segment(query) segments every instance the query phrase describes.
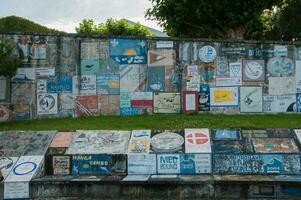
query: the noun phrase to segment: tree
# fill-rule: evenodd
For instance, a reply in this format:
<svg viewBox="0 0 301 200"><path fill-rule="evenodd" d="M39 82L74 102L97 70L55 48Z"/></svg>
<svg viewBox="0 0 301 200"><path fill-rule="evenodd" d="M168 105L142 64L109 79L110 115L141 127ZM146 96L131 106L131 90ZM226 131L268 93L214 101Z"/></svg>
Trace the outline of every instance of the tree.
<svg viewBox="0 0 301 200"><path fill-rule="evenodd" d="M150 0L152 3L152 8L148 9L146 13L146 18L153 20L158 20L160 25L165 29L169 35L177 37L195 37L212 38L245 39L258 39L264 35L262 33L266 25L262 19L262 14L264 10L273 8L273 6L279 6L283 4L283 0L241 0L237 1L227 0Z"/></svg>
<svg viewBox="0 0 301 200"><path fill-rule="evenodd" d="M151 37L152 33L146 28L139 23L137 23L134 25L129 24L127 20L123 19L119 20L115 20L111 18L104 23L101 23L97 25L96 25L92 19L86 19L82 21L79 25L79 27L76 27L76 32L79 34L89 35L108 36L134 36L147 37Z"/></svg>
<svg viewBox="0 0 301 200"><path fill-rule="evenodd" d="M0 32L16 32L35 33L64 33L64 32L53 29L51 29L41 25L34 22L21 17L13 16L10 16L6 17L0 18Z"/></svg>
<svg viewBox="0 0 301 200"><path fill-rule="evenodd" d="M285 41L294 40L300 40L301 38L301 11L300 13L301 7L301 0L287 0L285 4L281 7L276 8L273 10L275 11L270 13L270 21L271 27L264 36L268 39L275 40L287 40Z"/></svg>
<svg viewBox="0 0 301 200"><path fill-rule="evenodd" d="M18 67L20 67L21 63L20 59L13 56L13 48L9 41L2 39L0 39L0 76L10 77L14 76Z"/></svg>

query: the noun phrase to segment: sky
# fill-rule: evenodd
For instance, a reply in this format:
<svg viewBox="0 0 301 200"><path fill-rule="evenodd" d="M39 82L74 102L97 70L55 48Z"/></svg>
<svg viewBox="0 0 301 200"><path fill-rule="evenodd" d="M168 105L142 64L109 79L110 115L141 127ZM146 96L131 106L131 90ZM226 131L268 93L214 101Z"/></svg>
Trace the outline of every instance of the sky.
<svg viewBox="0 0 301 200"><path fill-rule="evenodd" d="M144 17L146 10L152 6L149 0L1 0L0 17L3 17L13 15L20 16L49 27L71 33L75 32L75 27L84 19L93 19L95 23L105 22L109 18L120 19L125 18L135 22L139 22L142 24L158 30L162 30L155 21L146 20Z"/></svg>

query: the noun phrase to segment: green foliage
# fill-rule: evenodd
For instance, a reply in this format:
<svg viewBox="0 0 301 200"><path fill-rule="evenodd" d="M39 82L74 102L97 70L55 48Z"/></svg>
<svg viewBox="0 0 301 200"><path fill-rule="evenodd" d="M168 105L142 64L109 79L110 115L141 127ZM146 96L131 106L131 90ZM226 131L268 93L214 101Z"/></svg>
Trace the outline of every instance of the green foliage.
<svg viewBox="0 0 301 200"><path fill-rule="evenodd" d="M258 39L263 36L262 32L265 30L266 25L262 19L262 14L264 10L273 8L273 6L282 5L284 0L240 0L238 1L226 0L151 0L153 7L147 10L146 17L152 20L158 20L161 25L169 35L177 37L193 37L231 39Z"/></svg>
<svg viewBox="0 0 301 200"><path fill-rule="evenodd" d="M267 32L265 37L268 39L275 40L284 40L288 41L295 40L300 40L301 38L301 11L300 13L301 7L301 0L286 0L282 7L279 7L273 10L275 11L270 13L270 22L271 26L269 30Z"/></svg>
<svg viewBox="0 0 301 200"><path fill-rule="evenodd" d="M123 130L146 129L160 130L161 129L173 129L196 128L204 127L212 129L213 128L243 128L247 129L274 128L301 128L300 119L301 121L301 115L296 114L262 115L209 115L204 114L200 115L147 115L127 117L119 116L102 116L90 118L86 117L80 118L50 119L46 120L37 120L0 123L0 131L5 130L60 130L64 131L83 130Z"/></svg>
<svg viewBox="0 0 301 200"><path fill-rule="evenodd" d="M10 43L6 40L2 39L0 39L0 76L11 77L15 74L17 68L20 67L21 63L21 62L19 59L12 56L13 48Z"/></svg>
<svg viewBox="0 0 301 200"><path fill-rule="evenodd" d="M110 18L105 23L101 23L97 25L93 23L95 22L94 21L90 19L86 19L82 21L76 29L76 32L79 34L89 35L108 36L135 36L146 37L150 37L153 35L152 34L149 30L138 23L134 25L130 25L125 19L117 20Z"/></svg>
<svg viewBox="0 0 301 200"><path fill-rule="evenodd" d="M17 32L36 33L63 33L63 32L48 28L39 24L33 22L24 18L15 16L8 16L10 17L6 17L0 18L0 32Z"/></svg>

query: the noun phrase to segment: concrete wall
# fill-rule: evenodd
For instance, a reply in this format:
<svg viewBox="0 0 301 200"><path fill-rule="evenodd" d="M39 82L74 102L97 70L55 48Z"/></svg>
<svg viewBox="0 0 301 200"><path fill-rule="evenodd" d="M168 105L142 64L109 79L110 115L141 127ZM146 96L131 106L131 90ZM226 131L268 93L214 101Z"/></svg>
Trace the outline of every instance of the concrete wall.
<svg viewBox="0 0 301 200"><path fill-rule="evenodd" d="M278 43L239 41L184 40L159 38L150 39L140 38L113 38L79 37L72 35L59 36L53 35L38 35L2 34L0 37L10 40L14 48L14 55L20 57L22 61L22 67L11 81L1 79L0 90L0 108L1 112L0 121L62 117L73 117L85 115L133 115L159 113L203 112L218 113L295 113L301 111L301 49L294 43ZM11 90L8 87L11 82Z"/></svg>

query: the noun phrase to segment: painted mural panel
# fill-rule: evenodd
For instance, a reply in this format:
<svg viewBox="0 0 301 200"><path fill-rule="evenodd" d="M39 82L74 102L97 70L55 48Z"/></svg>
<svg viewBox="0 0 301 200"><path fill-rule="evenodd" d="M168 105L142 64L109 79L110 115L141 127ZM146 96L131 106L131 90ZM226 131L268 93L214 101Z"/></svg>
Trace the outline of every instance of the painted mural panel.
<svg viewBox="0 0 301 200"><path fill-rule="evenodd" d="M300 157L296 154L252 154L229 155L223 154L217 154L213 156L214 168L214 173L227 174L294 174L299 173L300 169Z"/></svg>
<svg viewBox="0 0 301 200"><path fill-rule="evenodd" d="M151 92L135 92L131 94L131 107L134 108L152 108L153 106L153 93Z"/></svg>
<svg viewBox="0 0 301 200"><path fill-rule="evenodd" d="M276 77L285 76L290 76L294 75L295 69L294 63L292 59L287 57L274 57L270 59L269 58L267 65L267 70L268 76Z"/></svg>
<svg viewBox="0 0 301 200"><path fill-rule="evenodd" d="M96 76L94 75L83 75L85 76L81 76L80 83L80 94L87 95L95 95L96 93Z"/></svg>
<svg viewBox="0 0 301 200"><path fill-rule="evenodd" d="M16 74L12 79L12 81L35 81L36 78L35 73L35 68L18 68Z"/></svg>
<svg viewBox="0 0 301 200"><path fill-rule="evenodd" d="M109 175L110 165L109 167L110 161L110 157L107 155L73 155L72 158L72 175Z"/></svg>
<svg viewBox="0 0 301 200"><path fill-rule="evenodd" d="M35 68L35 72L37 77L44 77L55 76L55 68L51 67L38 67L40 68Z"/></svg>
<svg viewBox="0 0 301 200"><path fill-rule="evenodd" d="M33 83L22 83L18 82L20 83L12 83L12 103L15 104L35 104L35 84Z"/></svg>
<svg viewBox="0 0 301 200"><path fill-rule="evenodd" d="M112 95L116 95L120 93L120 80L119 75L100 75L102 76L97 76L96 79L97 90L97 94L103 94L107 95L108 94Z"/></svg>
<svg viewBox="0 0 301 200"><path fill-rule="evenodd" d="M137 153L142 154L140 153L148 154L150 149L150 140L151 130L133 130L132 133L130 141L129 146L128 152L131 154Z"/></svg>
<svg viewBox="0 0 301 200"><path fill-rule="evenodd" d="M7 177L11 170L12 169L19 158L20 157L8 157L0 156L0 183L5 180L6 176Z"/></svg>
<svg viewBox="0 0 301 200"><path fill-rule="evenodd" d="M197 113L199 109L198 106L199 106L198 102L199 104L199 93L197 92L183 92L182 95L183 101L182 99L183 105L183 113L193 112Z"/></svg>
<svg viewBox="0 0 301 200"><path fill-rule="evenodd" d="M241 87L240 90L240 111L243 112L262 112L263 108L263 95L262 97L263 92L262 87Z"/></svg>
<svg viewBox="0 0 301 200"><path fill-rule="evenodd" d="M181 97L180 93L154 93L154 113L180 113L181 111Z"/></svg>
<svg viewBox="0 0 301 200"><path fill-rule="evenodd" d="M295 85L295 78L291 77L269 77L269 95L280 95L295 94L296 90Z"/></svg>
<svg viewBox="0 0 301 200"><path fill-rule="evenodd" d="M148 91L153 92L160 92L165 91L165 68L163 67L149 67L148 70L147 75Z"/></svg>
<svg viewBox="0 0 301 200"><path fill-rule="evenodd" d="M200 85L199 102L199 111L210 111L210 89L209 85L202 85L204 84Z"/></svg>
<svg viewBox="0 0 301 200"><path fill-rule="evenodd" d="M100 71L100 61L97 59L82 59L80 62L80 69L81 75L98 75Z"/></svg>
<svg viewBox="0 0 301 200"><path fill-rule="evenodd" d="M151 143L151 152L160 153L184 153L185 151L185 140L183 131L171 130L166 130L164 131L152 131L150 145Z"/></svg>
<svg viewBox="0 0 301 200"><path fill-rule="evenodd" d="M120 96L118 95L100 95L99 98L99 102L100 114L103 115L119 115L120 113Z"/></svg>
<svg viewBox="0 0 301 200"><path fill-rule="evenodd" d="M262 81L262 83L265 79L265 61L263 60L243 60L243 81Z"/></svg>
<svg viewBox="0 0 301 200"><path fill-rule="evenodd" d="M117 39L110 39L110 56L113 60L119 64L146 64L147 62L147 41L143 40Z"/></svg>
<svg viewBox="0 0 301 200"><path fill-rule="evenodd" d="M128 154L128 173L129 175L136 174L136 175L143 174L149 174L149 175L158 173L156 171L156 154Z"/></svg>
<svg viewBox="0 0 301 200"><path fill-rule="evenodd" d="M130 131L77 131L75 138L68 149L66 154L81 154L85 155L102 154L127 154L130 135Z"/></svg>
<svg viewBox="0 0 301 200"><path fill-rule="evenodd" d="M48 94L40 93L42 94L37 94L37 114L40 115L54 115L58 114L58 95L56 94Z"/></svg>
<svg viewBox="0 0 301 200"><path fill-rule="evenodd" d="M189 175L198 174L206 174L211 173L211 155L209 154L180 154L180 173L183 174L191 174Z"/></svg>
<svg viewBox="0 0 301 200"><path fill-rule="evenodd" d="M90 96L77 96L76 99L75 103L76 105L76 115L79 116L95 116L99 114L99 100L97 95L92 95Z"/></svg>
<svg viewBox="0 0 301 200"><path fill-rule="evenodd" d="M295 153L299 152L297 147L293 139L289 138L253 138L253 145L256 153Z"/></svg>
<svg viewBox="0 0 301 200"><path fill-rule="evenodd" d="M158 174L180 174L180 154L157 154L157 170Z"/></svg>
<svg viewBox="0 0 301 200"><path fill-rule="evenodd" d="M32 109L31 105L23 104L16 104L15 106L14 104L15 119L18 120L30 120L32 117Z"/></svg>
<svg viewBox="0 0 301 200"><path fill-rule="evenodd" d="M55 77L52 77L47 79L47 92L50 93L72 93L72 77L70 76L59 76Z"/></svg>
<svg viewBox="0 0 301 200"><path fill-rule="evenodd" d="M119 69L120 73L120 92L133 92L144 91L146 86L147 74L147 70L145 65L120 65Z"/></svg>
<svg viewBox="0 0 301 200"><path fill-rule="evenodd" d="M211 88L210 89L210 106L238 106L239 104L239 94L238 87L213 87Z"/></svg>
<svg viewBox="0 0 301 200"><path fill-rule="evenodd" d="M57 132L54 137L50 145L48 146L51 148L68 148L72 141L75 136L75 132Z"/></svg>
<svg viewBox="0 0 301 200"><path fill-rule="evenodd" d="M211 144L210 140L209 129L185 129L185 152L188 153L211 153Z"/></svg>
<svg viewBox="0 0 301 200"><path fill-rule="evenodd" d="M148 53L148 65L149 67L164 66L170 66L174 65L175 61L174 62L175 52L176 51L168 49L161 50L161 49L159 50L149 50Z"/></svg>
<svg viewBox="0 0 301 200"><path fill-rule="evenodd" d="M301 111L301 93L297 93L296 96L296 110L299 114Z"/></svg>
<svg viewBox="0 0 301 200"><path fill-rule="evenodd" d="M284 95L280 96L263 96L263 103L264 101L263 107L263 111L266 112L278 113L285 112L296 112L296 107L295 109L296 101L296 95Z"/></svg>
<svg viewBox="0 0 301 200"><path fill-rule="evenodd" d="M186 85L186 90L189 91L199 91L200 87L201 79L201 77L198 71L198 66L194 65L195 66L187 66L187 70Z"/></svg>
<svg viewBox="0 0 301 200"><path fill-rule="evenodd" d="M70 156L53 156L52 159L53 176L54 175L70 175L70 171L71 163Z"/></svg>
<svg viewBox="0 0 301 200"><path fill-rule="evenodd" d="M9 121L12 116L10 109L10 105L8 104L4 105L3 103L1 106L0 104L0 122L5 122Z"/></svg>

